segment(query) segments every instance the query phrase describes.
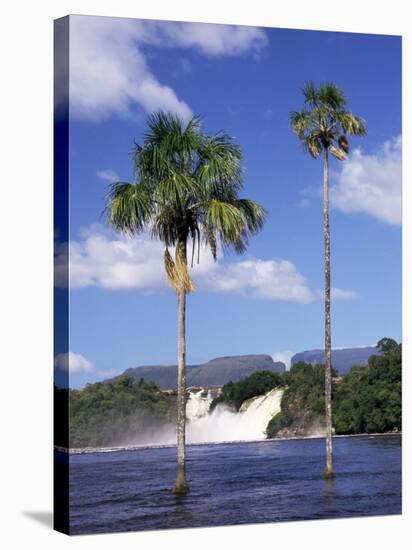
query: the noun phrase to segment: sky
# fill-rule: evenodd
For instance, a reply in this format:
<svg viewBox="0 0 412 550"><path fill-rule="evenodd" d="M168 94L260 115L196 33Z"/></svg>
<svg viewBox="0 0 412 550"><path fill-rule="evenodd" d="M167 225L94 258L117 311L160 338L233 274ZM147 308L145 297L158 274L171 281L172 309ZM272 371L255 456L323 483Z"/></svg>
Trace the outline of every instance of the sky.
<svg viewBox="0 0 412 550"><path fill-rule="evenodd" d="M331 160L332 347L371 346L384 336L401 340L401 38L392 36L168 22L85 16L70 16L70 241L56 247L57 292L64 292L59 273L62 261L61 247L70 246L70 317L69 354L62 342L56 344L56 382L62 381L69 369L70 387L79 387L120 373L132 366L176 363L177 300L164 275L161 244L145 234L131 240L107 228L101 215L108 184L115 180L132 180L131 149L144 138L147 115L159 109L176 113L184 120L199 114L205 132L227 131L243 150L244 196L260 202L269 213L263 231L251 240L246 254L221 256L215 264L205 249L192 275L198 290L187 299L187 362L192 365L225 355L264 353L287 363L294 352L324 347L323 286L322 163L306 154L289 124L290 113L302 107L302 87L306 81L333 82L345 92L350 110L367 121L368 135L351 139L350 157L345 161Z"/></svg>

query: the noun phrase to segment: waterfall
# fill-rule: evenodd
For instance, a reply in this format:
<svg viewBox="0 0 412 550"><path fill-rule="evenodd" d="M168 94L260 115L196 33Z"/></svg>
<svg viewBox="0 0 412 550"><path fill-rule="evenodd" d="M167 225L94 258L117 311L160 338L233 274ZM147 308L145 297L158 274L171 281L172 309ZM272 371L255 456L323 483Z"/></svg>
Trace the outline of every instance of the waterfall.
<svg viewBox="0 0 412 550"><path fill-rule="evenodd" d="M210 391L199 389L190 391L186 412L188 420L187 427L187 443L194 443L245 441L265 439L265 431L268 423L273 416L280 412L280 404L284 389L275 389L263 395L252 398L244 402L238 412L233 411L223 404L218 405L211 414L208 413L210 405L213 399Z"/></svg>
<svg viewBox="0 0 412 550"><path fill-rule="evenodd" d="M186 416L188 420L192 422L197 420L207 415L209 411L210 405L213 400L213 398L211 390L205 390L202 388L198 389L193 389L189 390L189 397L187 401L186 408Z"/></svg>

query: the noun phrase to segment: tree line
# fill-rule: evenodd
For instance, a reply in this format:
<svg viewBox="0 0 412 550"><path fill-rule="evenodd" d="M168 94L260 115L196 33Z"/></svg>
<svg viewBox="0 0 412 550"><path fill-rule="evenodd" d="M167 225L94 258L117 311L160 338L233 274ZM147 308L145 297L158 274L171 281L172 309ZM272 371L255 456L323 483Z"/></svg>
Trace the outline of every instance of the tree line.
<svg viewBox="0 0 412 550"><path fill-rule="evenodd" d="M137 382L129 375L124 375L108 383L101 383L87 384L83 390L70 389L70 390L55 388L55 406L60 408L69 402L70 425L69 432L69 448L118 446L126 444L132 435L138 439L141 434L151 430L155 430L167 423L175 420L174 408L171 404L171 400L160 389L154 382L141 379ZM65 446L65 442L59 439L59 434L56 434L56 445ZM69 391L69 400L66 399Z"/></svg>
<svg viewBox="0 0 412 550"><path fill-rule="evenodd" d="M367 365L354 365L345 375L339 376L332 368L332 396L334 433L338 435L370 433L381 433L402 430L402 345L390 338L384 338L378 342L377 347L380 353L369 358ZM221 403L238 412L246 400L263 394L275 388L285 388L281 402L281 411L269 421L266 434L269 438L286 435L309 435L315 425L325 431L325 387L324 364L312 365L301 360L283 374L274 373L269 371L259 371L244 379L237 382L229 382L222 387L221 394L211 403L211 411Z"/></svg>
<svg viewBox="0 0 412 550"><path fill-rule="evenodd" d="M334 430L337 435L387 432L402 430L402 346L392 339L384 338L377 344L382 354L370 356L367 366L353 366L347 374L338 377L336 372L332 371L332 386L333 422ZM314 423L324 428L325 403L324 398L324 365L312 366L303 362L298 362L283 376L287 387L282 397L281 412L270 421L267 430L268 437L273 437L294 429L309 430Z"/></svg>

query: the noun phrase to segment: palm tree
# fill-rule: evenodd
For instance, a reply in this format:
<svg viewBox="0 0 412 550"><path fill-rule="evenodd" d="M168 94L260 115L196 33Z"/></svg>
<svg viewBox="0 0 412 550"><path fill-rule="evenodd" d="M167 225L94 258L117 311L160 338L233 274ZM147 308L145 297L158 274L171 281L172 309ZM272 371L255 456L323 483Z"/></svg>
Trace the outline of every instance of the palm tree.
<svg viewBox="0 0 412 550"><path fill-rule="evenodd" d="M325 405L326 427L326 464L324 472L324 478L334 478L332 450L332 408L331 401L332 385L331 362L331 326L330 303L330 239L329 216L329 152L336 158L341 161L345 160L349 151L348 135L362 136L366 134L366 127L363 119L353 115L347 108L347 103L344 93L333 83L322 84L317 90L312 82L307 82L303 89L304 103L302 111L292 113L290 119L293 130L302 142L306 151L316 160L323 153L324 168L323 173L323 183L324 205L323 204L325 272Z"/></svg>
<svg viewBox="0 0 412 550"><path fill-rule="evenodd" d="M117 231L134 236L144 231L149 231L152 237L161 241L165 247L164 264L167 277L178 296L178 350L177 447L178 469L177 478L172 490L176 494L183 495L188 492L185 470L185 429L186 389L185 385L186 345L185 330L186 296L195 289L188 268L188 245L192 245L190 263L193 268L196 253L198 263L202 245L210 250L216 261L218 248L225 252L231 249L238 253L245 252L249 237L258 232L264 224L265 210L254 201L238 197L242 187L241 150L227 134L221 132L211 135L203 133L199 117L193 117L185 124L178 116L168 113L158 112L147 118L148 130L140 147L137 143L133 152L134 170L134 179L133 183L115 182L110 186L105 209L108 223ZM175 248L174 259L170 251Z"/></svg>

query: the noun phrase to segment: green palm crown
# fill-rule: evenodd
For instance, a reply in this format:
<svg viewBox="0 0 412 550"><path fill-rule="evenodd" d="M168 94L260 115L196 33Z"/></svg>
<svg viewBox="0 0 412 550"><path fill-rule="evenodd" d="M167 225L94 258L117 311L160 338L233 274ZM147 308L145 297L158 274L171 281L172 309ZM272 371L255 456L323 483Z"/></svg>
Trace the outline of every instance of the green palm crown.
<svg viewBox="0 0 412 550"><path fill-rule="evenodd" d="M197 262L200 255L201 243L208 247L216 261L218 246L224 251L231 249L240 254L246 249L248 239L262 228L265 217L265 210L254 201L239 197L242 186L241 150L228 135L222 132L210 135L203 132L199 117L194 116L186 123L173 113L157 112L148 117L148 130L141 145L136 144L132 154L134 167L134 181L130 183L119 181L110 185L106 200L105 214L108 222L115 230L131 235L135 235L147 230L165 245L165 267L170 282L177 291L182 288L189 293L194 288L187 268L187 243L192 242L191 261L192 267L197 247ZM175 261L170 255L169 247L176 247Z"/></svg>
<svg viewBox="0 0 412 550"><path fill-rule="evenodd" d="M303 89L304 103L302 111L292 113L290 119L293 130L301 140L305 148L313 158L317 158L323 150L330 151L333 156L340 160L345 160L349 149L348 135L362 136L366 134L366 128L364 120L348 111L345 95L335 84L331 83L322 84L317 90L312 82L307 82Z"/></svg>

